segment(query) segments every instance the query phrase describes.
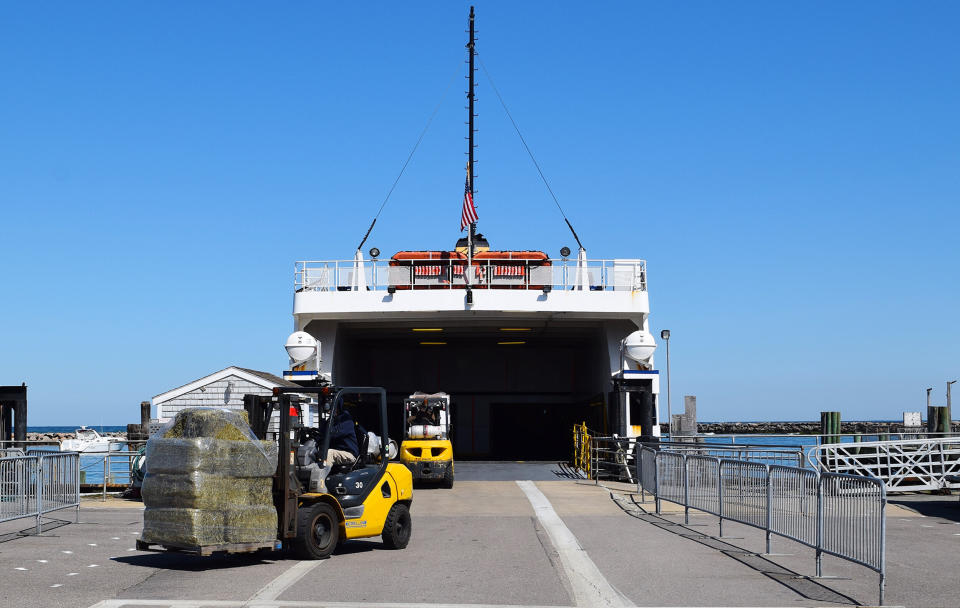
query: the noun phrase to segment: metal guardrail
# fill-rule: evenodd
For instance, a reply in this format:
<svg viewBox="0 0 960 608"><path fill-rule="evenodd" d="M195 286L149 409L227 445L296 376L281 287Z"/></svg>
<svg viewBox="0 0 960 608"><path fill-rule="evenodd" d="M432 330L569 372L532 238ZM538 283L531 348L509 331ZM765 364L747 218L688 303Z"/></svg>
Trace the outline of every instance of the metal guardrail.
<svg viewBox="0 0 960 608"><path fill-rule="evenodd" d="M709 443L701 436L687 440L663 441L654 444L661 449L690 454L703 455L729 459L751 461L782 465L804 467L804 447L795 445L759 444L742 443L736 444Z"/></svg>
<svg viewBox="0 0 960 608"><path fill-rule="evenodd" d="M591 436L583 424L574 428L574 466L584 472L589 480L611 479L633 483L637 450L644 446L655 449L684 454L758 462L768 464L804 466L804 454L802 446L749 444L717 444L686 441L647 443L638 443L637 439L606 436Z"/></svg>
<svg viewBox="0 0 960 608"><path fill-rule="evenodd" d="M83 454L83 463L80 469L81 474L98 469L103 471L103 479L95 485L101 486L101 498L105 501L109 485L129 485L132 481L132 472L133 462L138 456L138 452L112 451L103 453ZM85 484L91 486L95 484Z"/></svg>
<svg viewBox="0 0 960 608"><path fill-rule="evenodd" d="M539 290L549 286L554 289L580 289L592 291L647 291L646 261L634 259L604 259L586 260L582 266L574 259L548 260L518 257L508 259L474 259L469 283L476 288L531 289ZM405 289L434 288L465 288L467 281L466 259L366 260L359 262L352 260L300 261L295 263L295 291L308 291L385 290L389 287Z"/></svg>
<svg viewBox="0 0 960 608"><path fill-rule="evenodd" d="M75 507L78 515L80 501L79 484L79 454L74 452L41 454L0 459L0 522L30 517L36 518L36 534L41 532L42 519L45 514L66 508Z"/></svg>
<svg viewBox="0 0 960 608"><path fill-rule="evenodd" d="M960 437L942 437L931 439L923 439L834 444L826 444L810 448L806 454L811 466L819 470L877 477L883 481L888 492L900 492L960 488Z"/></svg>
<svg viewBox="0 0 960 608"><path fill-rule="evenodd" d="M633 484L633 473L635 468L633 464L633 455L637 443L632 439L609 437L601 437L589 436L588 444L590 459L587 467L584 471L590 479L610 478L623 480Z"/></svg>
<svg viewBox="0 0 960 608"><path fill-rule="evenodd" d="M721 538L725 519L758 528L765 532L767 554L771 553L771 536L776 535L806 545L816 550L816 577L822 576L822 554L828 554L866 567L879 573L879 603L883 605L885 581L886 492L882 481L874 477L819 472L812 469L661 451L644 446L638 453L636 466L639 493L644 501L648 492L655 498L657 514L661 512L661 500L683 505L687 524L691 508L718 516Z"/></svg>

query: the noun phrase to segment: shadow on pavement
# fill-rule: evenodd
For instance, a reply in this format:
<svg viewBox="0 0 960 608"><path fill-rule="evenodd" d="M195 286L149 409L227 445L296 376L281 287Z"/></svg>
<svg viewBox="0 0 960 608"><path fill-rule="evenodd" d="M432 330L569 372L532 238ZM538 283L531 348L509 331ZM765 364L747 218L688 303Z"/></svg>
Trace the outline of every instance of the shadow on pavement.
<svg viewBox="0 0 960 608"><path fill-rule="evenodd" d="M269 552L253 554L221 555L201 556L189 553L165 551L152 553L117 557L112 561L135 566L148 568L194 572L239 568L262 563L268 563L285 559L284 553L278 552Z"/></svg>
<svg viewBox="0 0 960 608"><path fill-rule="evenodd" d="M925 495L921 497L888 497L888 502L929 517L936 517L960 523L960 502L956 496L937 496Z"/></svg>
<svg viewBox="0 0 960 608"><path fill-rule="evenodd" d="M611 493L614 502L629 515L658 527L663 530L712 548L781 584L808 600L841 604L863 605L847 595L838 592L807 576L802 575L768 559L764 556L729 543L720 538L709 536L684 525L670 520L650 512L633 497L625 504L626 500L618 499Z"/></svg>
<svg viewBox="0 0 960 608"><path fill-rule="evenodd" d="M20 538L30 536L36 536L36 526L35 523L24 529L5 533L0 533L0 543L8 542ZM74 522L65 520L53 519L48 519L41 522L41 534L45 533L70 524ZM30 520L35 522L35 519Z"/></svg>

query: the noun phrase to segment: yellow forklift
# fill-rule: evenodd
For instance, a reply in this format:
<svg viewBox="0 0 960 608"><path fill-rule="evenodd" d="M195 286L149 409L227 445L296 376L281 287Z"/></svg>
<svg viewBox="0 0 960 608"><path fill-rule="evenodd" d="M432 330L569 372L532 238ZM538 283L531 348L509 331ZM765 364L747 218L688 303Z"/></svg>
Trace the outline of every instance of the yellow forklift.
<svg viewBox="0 0 960 608"><path fill-rule="evenodd" d="M409 468L414 480L439 481L443 487L452 488L454 483L454 465L452 444L450 440L451 418L451 409L450 396L445 393L426 394L417 392L404 400L404 420L405 434L400 449L400 461Z"/></svg>
<svg viewBox="0 0 960 608"><path fill-rule="evenodd" d="M273 411L279 411L279 458L273 493L278 515L278 539L304 559L324 559L346 540L381 536L387 549L405 548L411 536L411 519L409 510L413 493L411 472L401 464L390 461L390 441L387 431L386 393L383 388L318 386L314 387L274 387L272 396L244 395L244 402L254 434L265 440ZM330 465L331 429L348 409L353 411L352 417L379 427L379 434L365 431L356 423L359 456L352 465ZM316 428L304 424L309 412L306 402L298 395L316 394L318 403L318 419Z"/></svg>

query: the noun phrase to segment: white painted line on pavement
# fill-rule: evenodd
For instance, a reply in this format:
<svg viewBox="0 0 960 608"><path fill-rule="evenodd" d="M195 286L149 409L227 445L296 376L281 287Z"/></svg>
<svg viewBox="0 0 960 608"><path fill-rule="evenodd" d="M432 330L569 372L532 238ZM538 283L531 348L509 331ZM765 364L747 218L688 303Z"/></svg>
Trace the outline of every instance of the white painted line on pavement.
<svg viewBox="0 0 960 608"><path fill-rule="evenodd" d="M254 601L206 600L199 602L195 600L144 600L130 599L118 600L103 600L89 608L117 608L151 606L166 608L197 608L201 606L205 608L569 608L569 607L533 605L473 604L425 603L344 602L290 601Z"/></svg>
<svg viewBox="0 0 960 608"><path fill-rule="evenodd" d="M619 607L630 606L630 602L610 584L580 545L576 538L559 517L546 497L532 481L524 481L516 480L517 484L526 495L532 506L537 517L547 533L554 547L558 551L561 564L573 589L575 606L596 606Z"/></svg>
<svg viewBox="0 0 960 608"><path fill-rule="evenodd" d="M250 597L249 602L267 601L276 600L281 594L322 563L324 563L320 560L307 560L299 562L270 582Z"/></svg>

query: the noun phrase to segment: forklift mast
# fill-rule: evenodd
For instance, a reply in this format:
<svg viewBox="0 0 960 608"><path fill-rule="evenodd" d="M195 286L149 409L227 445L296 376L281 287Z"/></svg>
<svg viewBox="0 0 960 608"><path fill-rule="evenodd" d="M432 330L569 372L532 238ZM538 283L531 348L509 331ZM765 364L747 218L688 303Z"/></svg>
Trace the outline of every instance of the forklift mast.
<svg viewBox="0 0 960 608"><path fill-rule="evenodd" d="M280 394L276 397L247 394L244 398L244 405L254 433L259 440L266 440L270 419L275 408L279 411L278 454L278 463L273 484L273 497L278 516L278 538L289 539L296 536L297 509L300 488L292 465L292 431L300 426L300 401L289 394Z"/></svg>
<svg viewBox="0 0 960 608"><path fill-rule="evenodd" d="M379 396L382 446L389 446L386 405L386 393L382 387L347 387L338 389L330 386L308 387L274 387L272 396L244 394L244 404L254 435L265 441L272 414L275 410L279 412L278 447L278 466L274 477L273 492L274 502L278 515L278 537L285 540L297 537L297 511L302 488L293 463L297 446L293 444L295 434L299 439L303 409L300 394L313 394L317 396L320 413L324 411L325 402L331 402L330 416L335 415L344 394L354 395L369 394ZM326 425L318 450L321 454L326 455L330 441L330 426ZM382 467L386 468L388 459L384 455Z"/></svg>

